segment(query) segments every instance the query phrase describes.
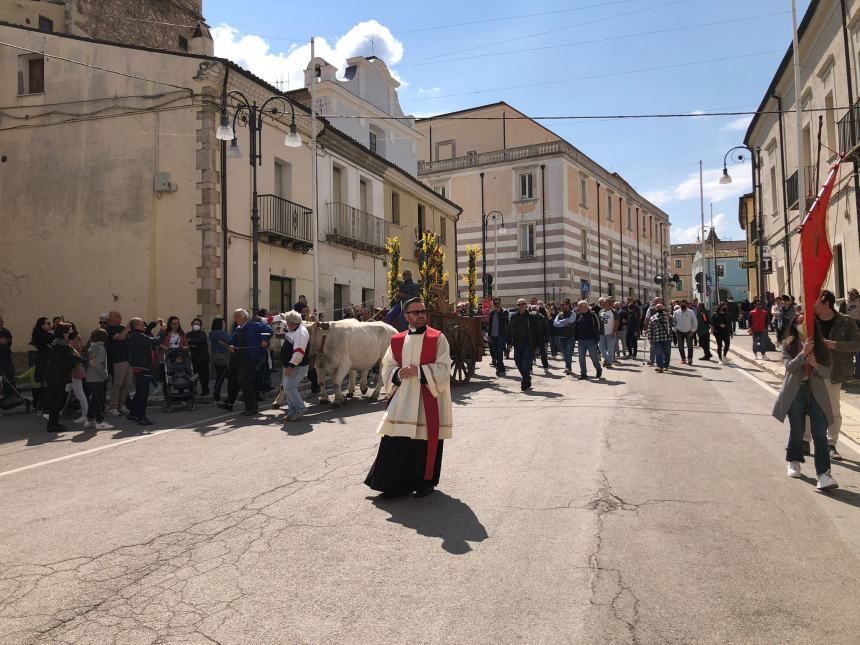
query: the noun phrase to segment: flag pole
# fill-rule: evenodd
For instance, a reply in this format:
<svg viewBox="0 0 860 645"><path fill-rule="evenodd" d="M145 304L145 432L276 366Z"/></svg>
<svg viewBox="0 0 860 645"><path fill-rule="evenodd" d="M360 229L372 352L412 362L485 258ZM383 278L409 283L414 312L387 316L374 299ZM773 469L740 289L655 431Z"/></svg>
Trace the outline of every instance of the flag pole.
<svg viewBox="0 0 860 645"><path fill-rule="evenodd" d="M797 161L798 165L797 176L798 209L800 221L803 221L807 213L805 177L805 170L803 154L802 104L800 74L800 57L797 15L797 0L792 0L793 54L794 83L795 91L796 132L797 152ZM800 284L803 285L803 267L801 262L801 277ZM791 257L786 257L786 264L791 263Z"/></svg>

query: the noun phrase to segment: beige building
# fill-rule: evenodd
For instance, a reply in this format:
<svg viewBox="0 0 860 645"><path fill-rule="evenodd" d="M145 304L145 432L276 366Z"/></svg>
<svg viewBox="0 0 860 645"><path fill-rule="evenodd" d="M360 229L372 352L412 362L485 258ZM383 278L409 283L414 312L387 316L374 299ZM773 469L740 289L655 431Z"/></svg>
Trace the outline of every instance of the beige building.
<svg viewBox="0 0 860 645"><path fill-rule="evenodd" d="M767 291L775 294L790 293L802 299L802 270L799 251L799 236L795 234L801 215L798 197L805 197L808 207L836 157L835 150L848 154L830 201L828 224L834 260L826 285L841 299L860 277L860 229L858 225L858 184L856 165L860 140L860 110L855 102L850 110L844 109L857 99L860 59L860 0L847 0L843 2L812 0L799 28L800 88L795 88L793 66L793 47L789 47L764 95L759 111L747 130L745 144L760 150L761 194L756 194L757 205L762 204L763 241L772 259L773 273L765 276ZM795 113L798 96L801 104L801 147L798 155L797 119ZM819 160L817 140L820 116L824 117L821 132L822 147ZM798 186L798 167L803 167L804 181Z"/></svg>
<svg viewBox="0 0 860 645"><path fill-rule="evenodd" d="M669 297L673 300L696 299L707 304L716 305L718 295L721 302L730 298L739 301L748 299L750 286L747 270L741 266L746 259L746 241L720 240L713 228L705 239L704 250L701 242L670 245L670 274L676 274L681 278L678 285L670 283ZM700 289L696 275L702 273L703 282ZM715 253L718 260L714 264Z"/></svg>
<svg viewBox="0 0 860 645"><path fill-rule="evenodd" d="M653 280L667 270L669 235L669 216L636 192L619 174L609 172L560 137L502 101L494 104L418 120L417 129L425 136L418 152L418 176L428 185L464 208L457 231L459 277L466 273L466 245L482 243L482 213L488 213L486 247L487 273L494 278L494 292L508 304L519 297L534 295L549 301L566 297L595 299L602 295L647 299L660 294L663 288ZM457 294L462 298L467 287L461 278Z"/></svg>
<svg viewBox="0 0 860 645"><path fill-rule="evenodd" d="M669 299L674 300L686 299L690 301L695 298L701 300L701 295L697 290L692 271L693 259L697 251L701 251L701 244L695 243L691 244L670 244L669 275L677 274L680 279L678 283L669 283Z"/></svg>
<svg viewBox="0 0 860 645"><path fill-rule="evenodd" d="M101 312L117 308L126 316L204 316L207 326L211 318L251 303L251 171L247 128L236 127L238 157L230 155L231 146L216 139L224 90L237 90L259 105L279 91L240 67L212 56L207 30L200 43L206 54L161 50L0 23L0 65L0 102L5 106L0 128L0 311L16 337L15 350L22 351L35 318L60 314L90 330ZM397 224L389 210L392 190L399 192L405 208L422 204L429 218L426 225L446 235L446 251L453 260L455 223L460 209L368 146L338 130L324 118L318 118L318 208L314 207L310 110L296 100L297 128L304 145L294 148L284 146L290 116L264 120L257 173L260 211L259 305L274 310L288 309L300 294L313 301L314 254L319 254L317 309L328 318L337 317L341 308L365 302L383 304L386 290L385 237L392 233L406 238L405 248L416 238L411 215L404 212Z"/></svg>
<svg viewBox="0 0 860 645"><path fill-rule="evenodd" d="M757 262L756 257L757 247L755 242L756 238L754 198L755 198L755 193L749 193L739 198L739 224L741 229L745 231L746 251L743 261L747 268L747 281L751 295L755 295L758 276L757 271Z"/></svg>

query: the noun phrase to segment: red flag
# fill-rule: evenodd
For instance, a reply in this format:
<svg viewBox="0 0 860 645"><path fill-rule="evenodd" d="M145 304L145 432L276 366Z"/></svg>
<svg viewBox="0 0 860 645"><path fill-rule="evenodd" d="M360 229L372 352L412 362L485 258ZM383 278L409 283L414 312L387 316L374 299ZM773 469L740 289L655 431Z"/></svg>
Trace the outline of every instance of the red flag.
<svg viewBox="0 0 860 645"><path fill-rule="evenodd" d="M812 313L812 307L819 297L832 261L832 254L827 235L827 210L830 197L835 184L842 159L841 155L831 168L828 175L815 200L809 209L800 227L801 260L803 269L803 284L805 316L805 323L808 339L814 336L814 323L815 317Z"/></svg>

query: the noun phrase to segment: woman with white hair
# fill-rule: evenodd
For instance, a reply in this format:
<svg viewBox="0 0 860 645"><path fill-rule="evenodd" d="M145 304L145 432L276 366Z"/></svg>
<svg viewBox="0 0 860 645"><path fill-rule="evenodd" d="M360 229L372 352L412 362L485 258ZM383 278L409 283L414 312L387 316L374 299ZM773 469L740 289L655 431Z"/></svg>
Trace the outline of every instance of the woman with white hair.
<svg viewBox="0 0 860 645"><path fill-rule="evenodd" d="M286 414L287 421L296 421L304 415L305 405L297 387L308 373L309 359L307 352L309 340L309 334L303 325L301 315L292 309L284 314L284 319L287 326L280 354L280 358L283 369L282 384L285 399L288 407Z"/></svg>

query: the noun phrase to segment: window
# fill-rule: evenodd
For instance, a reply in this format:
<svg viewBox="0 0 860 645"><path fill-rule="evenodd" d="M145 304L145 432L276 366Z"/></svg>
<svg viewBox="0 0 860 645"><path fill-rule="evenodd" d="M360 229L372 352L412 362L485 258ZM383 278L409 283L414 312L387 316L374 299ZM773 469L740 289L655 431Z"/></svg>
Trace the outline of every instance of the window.
<svg viewBox="0 0 860 645"><path fill-rule="evenodd" d="M336 203L344 203L343 194L343 172L341 168L334 165L332 173L332 201Z"/></svg>
<svg viewBox="0 0 860 645"><path fill-rule="evenodd" d="M608 240L607 243L608 263L608 267L611 268L613 267L613 245L612 240Z"/></svg>
<svg viewBox="0 0 860 645"><path fill-rule="evenodd" d="M369 147L372 153L377 153L377 135L374 131L370 131L369 136Z"/></svg>
<svg viewBox="0 0 860 645"><path fill-rule="evenodd" d="M520 257L535 257L535 228L533 224L523 224L519 226L520 246Z"/></svg>
<svg viewBox="0 0 860 645"><path fill-rule="evenodd" d="M771 166L769 173L770 181L770 194L772 210L772 215L776 217L778 209L777 192L776 170L775 166ZM749 225L747 228L751 228Z"/></svg>
<svg viewBox="0 0 860 645"><path fill-rule="evenodd" d="M613 196L611 193L607 193L607 209L606 218L608 222L613 222Z"/></svg>
<svg viewBox="0 0 860 645"><path fill-rule="evenodd" d="M683 291L683 280L678 280L677 283L677 290L679 291Z"/></svg>
<svg viewBox="0 0 860 645"><path fill-rule="evenodd" d="M343 318L343 309L349 305L349 285L335 284L333 297L334 303L334 309L333 316L334 320L339 320Z"/></svg>
<svg viewBox="0 0 860 645"><path fill-rule="evenodd" d="M440 217L439 240L440 244L446 244L447 236L447 223L446 219L444 215Z"/></svg>
<svg viewBox="0 0 860 645"><path fill-rule="evenodd" d="M179 50L184 52L188 52L188 41L185 37L180 35L178 38L178 46Z"/></svg>
<svg viewBox="0 0 860 645"><path fill-rule="evenodd" d="M361 306L372 310L375 306L375 293L374 289L368 288L362 288L362 302Z"/></svg>
<svg viewBox="0 0 860 645"><path fill-rule="evenodd" d="M534 198L533 183L533 173L524 173L519 176L520 184L520 200L532 199Z"/></svg>
<svg viewBox="0 0 860 645"><path fill-rule="evenodd" d="M676 270L677 269L681 269L682 267L682 260L678 259L676 259L674 265Z"/></svg>
<svg viewBox="0 0 860 645"><path fill-rule="evenodd" d="M45 79L44 68L44 57L40 55L26 55L19 57L18 76L18 95L39 94L44 93L44 83Z"/></svg>
<svg viewBox="0 0 860 645"><path fill-rule="evenodd" d="M627 209L627 227L628 231L632 231L633 227L632 216L632 207L628 206Z"/></svg>
<svg viewBox="0 0 860 645"><path fill-rule="evenodd" d="M836 298L845 298L844 279L844 268L843 249L842 244L836 244L833 248L833 256L834 260L833 264L834 272L834 291Z"/></svg>
<svg viewBox="0 0 860 645"><path fill-rule="evenodd" d="M445 186L437 186L432 189L436 192L436 193L440 195L444 198L447 198L447 187Z"/></svg>
<svg viewBox="0 0 860 645"><path fill-rule="evenodd" d="M393 192L391 196L391 215L393 223L399 225L400 223L400 198L399 193Z"/></svg>
<svg viewBox="0 0 860 645"><path fill-rule="evenodd" d="M718 263L716 267L716 276L720 278L724 278L725 276L725 264Z"/></svg>
<svg viewBox="0 0 860 645"><path fill-rule="evenodd" d="M369 187L367 181L361 178L359 186L360 190L360 202L359 209L366 213L370 212L369 209L370 205L369 192Z"/></svg>
<svg viewBox="0 0 860 645"><path fill-rule="evenodd" d="M417 235L420 240L426 228L425 213L425 207L419 204L417 208L418 225L417 230Z"/></svg>
<svg viewBox="0 0 860 645"><path fill-rule="evenodd" d="M824 115L826 134L828 146L831 150L839 150L839 141L837 137L836 126L836 115L833 92L828 92L825 98L825 110ZM825 157L833 153L826 152Z"/></svg>
<svg viewBox="0 0 860 645"><path fill-rule="evenodd" d="M627 261L628 274L632 275L633 271L632 254L632 250L628 248L628 263Z"/></svg>
<svg viewBox="0 0 860 645"><path fill-rule="evenodd" d="M39 30L45 32L51 33L54 29L54 25L52 20L39 14L38 21Z"/></svg>
<svg viewBox="0 0 860 645"><path fill-rule="evenodd" d="M278 276L270 276L270 292L269 311L284 312L290 310L295 302L292 296L292 279Z"/></svg>
<svg viewBox="0 0 860 645"><path fill-rule="evenodd" d="M587 180L588 179L584 177L580 177L580 206L584 208L588 208Z"/></svg>
<svg viewBox="0 0 860 645"><path fill-rule="evenodd" d="M647 237L646 216L645 218L644 213L641 219L642 219L642 236L643 238Z"/></svg>
<svg viewBox="0 0 860 645"><path fill-rule="evenodd" d="M587 261L588 251L588 244L587 230L582 228L581 233L581 258L583 261Z"/></svg>
<svg viewBox="0 0 860 645"><path fill-rule="evenodd" d="M291 164L277 159L274 162L274 194L277 196L287 200L291 199Z"/></svg>
<svg viewBox="0 0 860 645"><path fill-rule="evenodd" d="M608 283L608 296L613 297L615 296L615 291L614 284L612 283Z"/></svg>

